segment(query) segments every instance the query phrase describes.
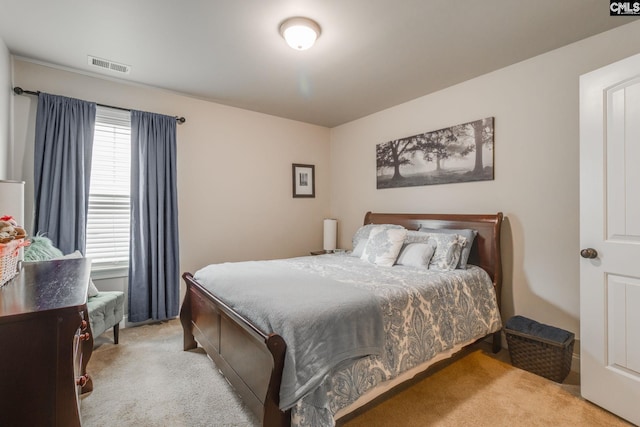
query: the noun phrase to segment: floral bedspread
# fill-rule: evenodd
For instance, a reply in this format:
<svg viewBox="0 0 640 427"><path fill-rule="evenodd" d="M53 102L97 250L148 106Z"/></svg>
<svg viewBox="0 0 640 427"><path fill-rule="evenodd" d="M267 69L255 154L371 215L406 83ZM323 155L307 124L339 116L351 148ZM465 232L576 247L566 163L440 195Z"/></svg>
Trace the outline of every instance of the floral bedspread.
<svg viewBox="0 0 640 427"><path fill-rule="evenodd" d="M334 414L352 403L379 383L389 380L414 367L435 358L438 354L501 329L501 321L491 280L486 272L478 267L469 265L468 269L443 272L401 266L379 267L347 255L323 255L274 261L288 264L294 268L317 274L369 290L377 297L383 313L384 330L386 339L384 353L380 356L370 356L353 360L338 367L325 377L320 387L300 400L292 409L292 426L305 427L335 426Z"/></svg>

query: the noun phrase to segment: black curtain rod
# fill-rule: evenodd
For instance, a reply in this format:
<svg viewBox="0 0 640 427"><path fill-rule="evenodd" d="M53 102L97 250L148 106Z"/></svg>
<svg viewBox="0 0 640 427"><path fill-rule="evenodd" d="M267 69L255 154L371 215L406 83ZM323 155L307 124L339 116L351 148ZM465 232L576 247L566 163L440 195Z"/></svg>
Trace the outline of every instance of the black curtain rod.
<svg viewBox="0 0 640 427"><path fill-rule="evenodd" d="M22 94L33 95L37 96L41 93L38 91L34 91L24 90L20 87L14 87L13 92L18 95L24 95ZM98 106L111 108L120 110L125 111L132 111L126 108L108 105L96 103ZM186 119L183 117L179 117L175 116L176 121L180 124L186 123Z"/></svg>

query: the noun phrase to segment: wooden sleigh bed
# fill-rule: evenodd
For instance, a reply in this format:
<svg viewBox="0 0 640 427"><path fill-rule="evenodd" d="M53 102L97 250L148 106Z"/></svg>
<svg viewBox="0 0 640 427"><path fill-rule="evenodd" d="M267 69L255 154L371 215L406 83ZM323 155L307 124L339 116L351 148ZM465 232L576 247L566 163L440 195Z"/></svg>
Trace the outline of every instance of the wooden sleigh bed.
<svg viewBox="0 0 640 427"><path fill-rule="evenodd" d="M184 332L184 350L196 348L198 344L202 347L264 426L291 426L291 410L282 411L279 406L280 393L287 343L276 331L264 331L235 311L222 300L196 281L191 273L183 273L187 289L181 309L180 317ZM421 227L437 229L474 229L478 232L470 252L469 263L480 267L486 271L493 283L497 301L499 306L502 283L502 272L500 246L500 234L502 213L486 215L462 214L396 214L367 212L363 224L398 224L409 230L416 230ZM500 331L492 333L494 353L500 350Z"/></svg>

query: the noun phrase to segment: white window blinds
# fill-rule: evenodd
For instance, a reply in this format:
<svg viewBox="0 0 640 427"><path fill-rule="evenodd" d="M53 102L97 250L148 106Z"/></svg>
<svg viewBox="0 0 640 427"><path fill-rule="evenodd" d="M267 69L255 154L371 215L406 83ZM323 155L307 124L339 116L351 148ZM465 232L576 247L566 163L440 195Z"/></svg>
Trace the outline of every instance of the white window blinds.
<svg viewBox="0 0 640 427"><path fill-rule="evenodd" d="M94 269L122 267L128 266L130 222L130 128L130 112L97 106L92 159L89 203L87 223L86 257L91 258Z"/></svg>

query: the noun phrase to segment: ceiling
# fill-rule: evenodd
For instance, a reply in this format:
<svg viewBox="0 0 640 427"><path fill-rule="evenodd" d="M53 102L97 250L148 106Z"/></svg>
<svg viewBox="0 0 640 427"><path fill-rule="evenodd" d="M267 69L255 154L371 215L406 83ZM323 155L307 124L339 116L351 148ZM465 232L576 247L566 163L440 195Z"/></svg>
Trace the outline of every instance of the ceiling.
<svg viewBox="0 0 640 427"><path fill-rule="evenodd" d="M609 17L608 4L603 0L283 0L117 0L103 1L81 0L0 0L0 36L14 55L39 62L155 86L219 103L329 127L345 123L630 22L636 17ZM288 47L278 32L279 24L290 16L306 16L318 22L323 31L315 46L307 51L296 51ZM131 66L130 74L122 75L88 65L88 54Z"/></svg>

